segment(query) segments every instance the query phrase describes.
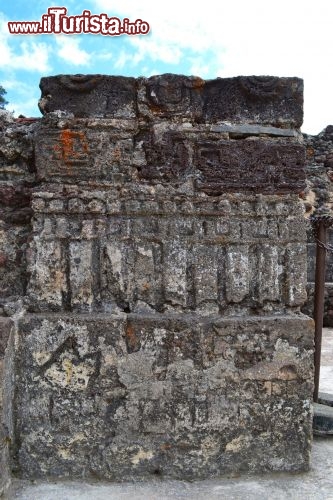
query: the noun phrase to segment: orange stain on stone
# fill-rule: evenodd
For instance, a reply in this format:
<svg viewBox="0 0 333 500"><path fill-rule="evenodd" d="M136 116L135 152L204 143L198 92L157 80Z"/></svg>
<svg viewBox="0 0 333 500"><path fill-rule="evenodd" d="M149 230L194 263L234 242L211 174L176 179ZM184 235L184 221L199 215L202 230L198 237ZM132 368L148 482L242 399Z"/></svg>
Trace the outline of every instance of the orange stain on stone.
<svg viewBox="0 0 333 500"><path fill-rule="evenodd" d="M197 89L202 90L205 84L205 81L199 77L194 77L192 81L193 87L195 89Z"/></svg>
<svg viewBox="0 0 333 500"><path fill-rule="evenodd" d="M83 131L73 131L69 129L63 129L60 134L61 151L62 157L65 163L71 163L73 160L82 158L82 154L87 154L89 150L87 140Z"/></svg>

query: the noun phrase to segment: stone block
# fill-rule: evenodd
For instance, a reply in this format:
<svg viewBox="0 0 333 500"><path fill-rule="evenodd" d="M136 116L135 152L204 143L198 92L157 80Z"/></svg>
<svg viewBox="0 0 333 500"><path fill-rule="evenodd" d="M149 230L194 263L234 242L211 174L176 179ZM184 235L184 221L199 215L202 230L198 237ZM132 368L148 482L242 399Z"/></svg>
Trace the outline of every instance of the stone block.
<svg viewBox="0 0 333 500"><path fill-rule="evenodd" d="M258 123L269 124L284 128L298 128L302 125L303 113L303 81L297 78L279 78L271 76L242 76L233 78L228 78L206 81L203 91L203 119L209 122L221 120L236 122Z"/></svg>
<svg viewBox="0 0 333 500"><path fill-rule="evenodd" d="M87 180L107 180L117 182L126 182L133 178L133 172L131 168L133 152L133 132L121 129L111 129L107 127L98 129L87 127L85 121L73 119L68 121L65 128L60 128L45 121L41 124L40 131L35 140L37 176L39 180L57 182L75 182L75 179Z"/></svg>
<svg viewBox="0 0 333 500"><path fill-rule="evenodd" d="M249 279L249 251L248 247L243 245L244 246L231 247L226 256L226 297L229 303L240 303L249 293L250 280Z"/></svg>
<svg viewBox="0 0 333 500"><path fill-rule="evenodd" d="M158 130L147 132L140 137L140 143L145 153L145 161L140 168L139 174L141 179L152 182L174 183L182 183L190 176L196 180L197 189L211 195L217 195L227 192L236 192L251 191L260 192L264 194L301 192L305 187L305 175L304 171L305 151L303 145L266 139L258 140L221 140L218 135L214 140L203 140L202 135L198 131L192 139L184 132L169 130Z"/></svg>
<svg viewBox="0 0 333 500"><path fill-rule="evenodd" d="M60 191L60 186L51 188L47 196L42 191L34 193L33 199L45 199L45 204L39 208L34 219L34 237L30 244L29 263L30 280L28 294L31 311L57 310L88 311L168 311L189 312L195 310L204 314L235 311L239 307L253 307L268 311L283 311L287 307L300 307L304 299L305 264L298 255L304 255L305 247L299 243L305 235L305 227L296 210L297 200L286 197L285 202L290 214L284 215L281 196L241 195L226 194L212 199L193 193L190 197L185 211L183 198L175 198L172 211L168 200L172 195L172 190L147 195L142 187L136 193L129 189L126 195L118 195L116 214L89 210L92 203L108 207L114 198L113 188L103 187L89 190L68 184L68 193ZM73 200L81 209L65 213L66 208ZM61 213L48 209L55 199ZM139 201L131 200L136 195Z"/></svg>
<svg viewBox="0 0 333 500"><path fill-rule="evenodd" d="M196 479L238 471L305 470L309 467L312 426L311 396L312 384L312 321L301 315L256 317L206 317L194 315L141 314L115 315L29 315L21 320L17 357L16 426L20 439L17 451L18 469L23 477L83 477L120 480L160 474L185 479Z"/></svg>
<svg viewBox="0 0 333 500"><path fill-rule="evenodd" d="M136 98L136 82L134 78L117 76L93 75L59 75L55 76L41 78L40 86L42 93L39 105L42 114L60 110L72 113L77 117L81 117L96 116L94 117L129 118L135 116Z"/></svg>
<svg viewBox="0 0 333 500"><path fill-rule="evenodd" d="M194 160L194 164L199 173L197 184L198 188L209 194L219 194L223 192L232 192L253 191L265 194L276 193L299 193L305 186L304 162L305 156L303 146L277 143L273 141L246 141L199 141L197 145L197 152Z"/></svg>
<svg viewBox="0 0 333 500"><path fill-rule="evenodd" d="M138 103L139 114L147 119L156 121L164 119L181 121L185 118L193 122L208 122L231 121L237 123L244 122L256 124L266 124L282 128L298 128L302 125L303 109L303 81L297 78L281 78L270 76L251 76L208 80L206 81L194 76L188 77L182 75L164 74L145 78L133 79L135 78L98 75L59 75L41 79L40 87L42 92L40 107L43 114L59 110L70 112L79 117L93 116L97 117L128 118L135 116L136 103Z"/></svg>

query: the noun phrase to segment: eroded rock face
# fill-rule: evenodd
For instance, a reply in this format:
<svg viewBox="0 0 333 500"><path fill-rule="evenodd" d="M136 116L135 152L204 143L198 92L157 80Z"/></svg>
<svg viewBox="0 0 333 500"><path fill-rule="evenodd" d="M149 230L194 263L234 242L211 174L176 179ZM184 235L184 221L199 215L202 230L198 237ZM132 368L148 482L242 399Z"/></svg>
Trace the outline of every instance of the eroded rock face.
<svg viewBox="0 0 333 500"><path fill-rule="evenodd" d="M13 390L12 382L14 354L13 346L14 336L13 327L14 325L10 318L4 318L0 317L0 497L5 496L6 492L9 487L11 482L11 478L9 454L9 446L13 435L12 422L12 418L13 414L12 410Z"/></svg>
<svg viewBox="0 0 333 500"><path fill-rule="evenodd" d="M17 451L19 468L25 477L40 477L44 475L122 479L158 474L181 478L200 478L236 471L303 470L308 468L311 436L310 396L313 386L308 374L312 372L312 320L292 315L259 317L205 317L194 314L184 315L131 313L114 316L96 315L29 315L21 323L20 362L17 423L22 443Z"/></svg>
<svg viewBox="0 0 333 500"><path fill-rule="evenodd" d="M184 119L198 123L213 123L221 121L270 124L285 128L300 128L303 118L303 80L296 78L281 78L266 76L253 76L206 80L196 77L187 77L182 75L167 74L144 78L135 78L98 75L61 75L41 79L40 87L42 92L41 103L41 112L46 113L58 110L71 112L77 117L136 118L138 109L139 116L151 120L167 119L171 121Z"/></svg>
<svg viewBox="0 0 333 500"><path fill-rule="evenodd" d="M299 311L306 298L306 224L298 195L305 190L304 149L299 128L302 118L302 81L296 78L244 77L206 81L196 77L165 75L140 79L94 75L62 75L42 79L41 107L46 116L34 126L35 184L16 192L9 185L4 192L7 203L26 203L33 212L26 256L25 316L20 319L16 358L17 380L13 466L23 477L62 476L121 479L159 474L182 478L202 478L234 471L307 470L311 443L312 355L313 323Z"/></svg>
<svg viewBox="0 0 333 500"><path fill-rule="evenodd" d="M30 223L32 215L31 202L31 191L34 185L35 177L33 136L37 121L14 120L10 113L3 111L0 115L0 311L3 311L4 304L9 300L16 300L25 294L28 277L26 273L26 249L31 227Z"/></svg>

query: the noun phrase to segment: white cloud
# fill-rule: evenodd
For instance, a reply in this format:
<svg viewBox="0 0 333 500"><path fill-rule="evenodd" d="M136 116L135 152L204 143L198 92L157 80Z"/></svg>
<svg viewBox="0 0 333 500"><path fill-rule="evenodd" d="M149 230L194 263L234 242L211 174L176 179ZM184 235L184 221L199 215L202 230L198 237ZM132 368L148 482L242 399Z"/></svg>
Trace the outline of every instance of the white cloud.
<svg viewBox="0 0 333 500"><path fill-rule="evenodd" d="M60 35L56 35L54 38L59 49L56 51L58 56L66 62L72 64L76 66L86 66L90 64L91 58L91 54L90 54L80 47L80 39L73 36Z"/></svg>
<svg viewBox="0 0 333 500"><path fill-rule="evenodd" d="M103 61L107 61L113 59L114 56L113 55L111 52L105 52L101 51L103 52L94 53L93 56L94 60Z"/></svg>
<svg viewBox="0 0 333 500"><path fill-rule="evenodd" d="M333 79L333 28L333 2L329 0L318 0L314 3L297 0L280 0L274 3L263 0L241 0L237 2L208 0L204 2L182 2L178 0L170 0L162 3L155 0L141 0L135 3L131 0L123 0L116 5L112 0L94 0L95 13L103 12L130 18L131 22L139 18L150 23L151 33L147 36L135 36L129 37L131 59L133 63L152 61L158 61L170 64L181 62L194 73L211 78L255 74L259 75L298 76L305 79L305 117L304 130L315 133L333 120L333 102L332 97Z"/></svg>
<svg viewBox="0 0 333 500"><path fill-rule="evenodd" d="M8 70L18 70L46 72L50 70L49 57L49 51L48 47L45 43L39 42L32 36L27 36L18 38L8 32L7 21L1 12L0 15L0 51L1 57L0 62L2 67Z"/></svg>
<svg viewBox="0 0 333 500"><path fill-rule="evenodd" d="M38 101L40 93L38 87L26 82L21 79L16 79L13 77L1 81L1 83L8 93L6 96L9 103L6 107L9 111L13 111L15 116L22 114L26 116L40 116L40 112L38 108ZM15 97L11 97L13 94Z"/></svg>
<svg viewBox="0 0 333 500"><path fill-rule="evenodd" d="M297 0L279 0L278 4L263 0L241 0L237 2L209 0L191 3L172 0L163 3L150 0L123 0L119 3L112 0L89 0L87 7L95 14L105 12L111 16L128 17L132 22L139 18L150 23L151 33L147 36L120 37L119 44L114 45L112 39L97 38L93 50L87 49L85 36L50 36L46 43L39 42L39 37L27 36L16 37L8 33L5 16L0 13L0 67L10 73L19 70L45 74L65 63L74 67L81 66L90 71L102 70L110 59L115 70L149 75L160 71L151 69L162 67L171 72L175 70L210 78L252 74L268 74L280 76L298 76L305 79L305 121L303 130L316 134L333 119L333 67L331 63L333 59L333 2L329 0L318 0L314 3ZM80 14L82 6L71 0L70 15ZM112 72L111 67L104 72Z"/></svg>
<svg viewBox="0 0 333 500"><path fill-rule="evenodd" d="M32 116L36 117L40 116L40 113L38 107L36 98L32 97L34 98L24 99L17 99L9 104L6 109L10 110L8 111L13 111L15 116L21 115L29 117Z"/></svg>
<svg viewBox="0 0 333 500"><path fill-rule="evenodd" d="M189 58L190 66L190 71L189 69L190 74L194 75L198 75L202 78L207 78L208 80L211 76L210 58L203 55L199 55L196 57L191 57Z"/></svg>
<svg viewBox="0 0 333 500"><path fill-rule="evenodd" d="M158 40L150 39L145 37L137 38L136 45L136 52L133 56L133 60L136 64L146 59L148 54L151 61L161 61L165 63L174 64L179 64L182 54L182 50L173 43L173 41L169 42L162 43Z"/></svg>
<svg viewBox="0 0 333 500"><path fill-rule="evenodd" d="M124 68L129 61L131 61L132 57L130 54L123 50L122 49L118 55L118 56L114 66L115 66L115 68L120 70Z"/></svg>

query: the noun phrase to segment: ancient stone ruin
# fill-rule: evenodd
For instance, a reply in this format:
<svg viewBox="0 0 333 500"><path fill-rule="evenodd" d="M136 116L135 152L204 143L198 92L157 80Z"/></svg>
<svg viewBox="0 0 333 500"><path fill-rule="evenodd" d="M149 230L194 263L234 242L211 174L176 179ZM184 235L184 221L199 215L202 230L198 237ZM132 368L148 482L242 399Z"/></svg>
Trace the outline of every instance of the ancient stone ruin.
<svg viewBox="0 0 333 500"><path fill-rule="evenodd" d="M2 218L0 255L2 295L0 347L2 398L0 431L3 489L11 473L24 478L57 477L81 477L120 480L157 475L194 480L233 472L302 471L309 467L312 429L313 357L313 321L299 311L306 299L306 222L299 194L305 190L305 149L299 128L302 122L303 84L298 78L244 77L209 80L168 74L149 78L131 78L95 75L58 76L41 79L43 119L17 119L4 115L1 123L0 160Z"/></svg>
<svg viewBox="0 0 333 500"><path fill-rule="evenodd" d="M333 213L333 126L329 125L319 134L315 136L304 134L304 144L306 148L306 181L307 185L303 195L307 217L314 215L328 215L332 217ZM309 226L308 235L308 283L307 290L308 298L302 310L307 314L312 315L313 311L315 271L315 263L316 245L313 232ZM329 250L326 254L326 280L324 310L324 326L333 327L333 252ZM333 246L333 228L327 229L328 243Z"/></svg>

